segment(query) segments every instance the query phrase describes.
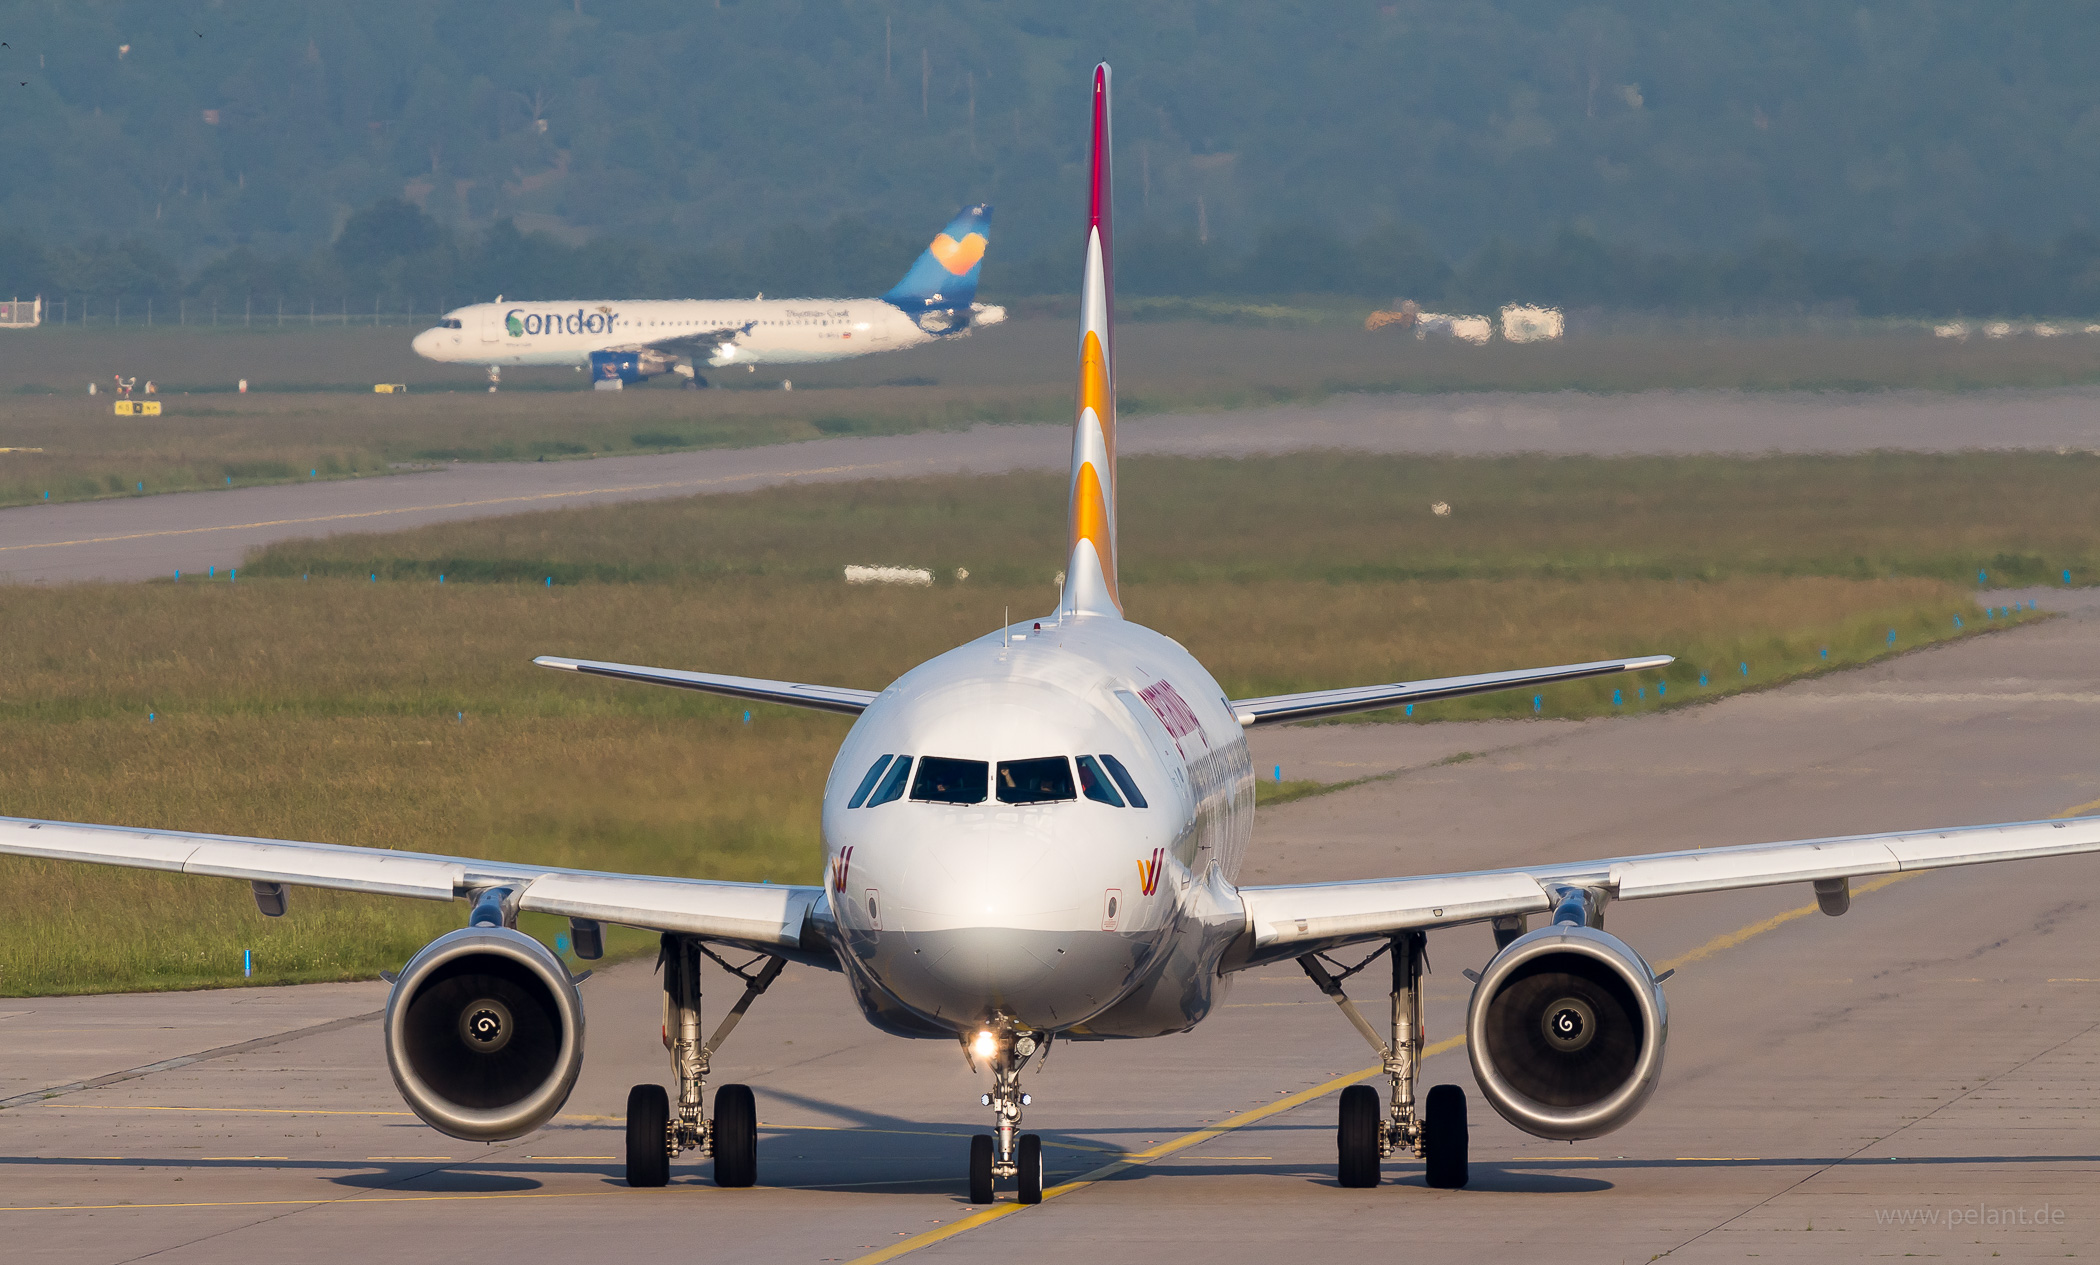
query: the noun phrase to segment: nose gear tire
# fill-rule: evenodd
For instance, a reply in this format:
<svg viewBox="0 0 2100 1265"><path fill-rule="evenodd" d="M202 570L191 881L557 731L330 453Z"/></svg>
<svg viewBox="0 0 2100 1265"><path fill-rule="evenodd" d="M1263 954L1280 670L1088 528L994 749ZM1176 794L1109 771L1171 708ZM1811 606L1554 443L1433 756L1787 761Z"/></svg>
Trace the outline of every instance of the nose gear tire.
<svg viewBox="0 0 2100 1265"><path fill-rule="evenodd" d="M1446 1084L1433 1087L1426 1096L1423 1130L1426 1184L1432 1188L1447 1189L1463 1188L1469 1182L1469 1148L1465 1092L1460 1086Z"/></svg>
<svg viewBox="0 0 2100 1265"><path fill-rule="evenodd" d="M628 1096L626 1112L626 1180L631 1187L644 1188L662 1187L668 1183L669 1167L668 1134L669 1110L668 1095L661 1085L645 1084L632 1087Z"/></svg>
<svg viewBox="0 0 2100 1265"><path fill-rule="evenodd" d="M716 1093L712 1137L715 1166L714 1180L719 1187L744 1188L755 1184L757 1172L757 1127L754 1096L748 1086L737 1084L723 1085Z"/></svg>
<svg viewBox="0 0 2100 1265"><path fill-rule="evenodd" d="M1024 1134L1019 1138L1018 1155L1019 1202L1023 1204L1038 1204L1042 1202L1044 1189L1042 1143L1040 1135Z"/></svg>
<svg viewBox="0 0 2100 1265"><path fill-rule="evenodd" d="M1382 1124L1377 1092L1369 1086L1353 1085L1343 1090L1340 1099L1338 1130L1338 1184L1345 1188L1370 1188L1380 1182L1380 1133Z"/></svg>
<svg viewBox="0 0 2100 1265"><path fill-rule="evenodd" d="M992 1136L985 1134L972 1136L969 1166L969 1199L972 1204L988 1205L994 1202L994 1188L993 1169L995 1145Z"/></svg>

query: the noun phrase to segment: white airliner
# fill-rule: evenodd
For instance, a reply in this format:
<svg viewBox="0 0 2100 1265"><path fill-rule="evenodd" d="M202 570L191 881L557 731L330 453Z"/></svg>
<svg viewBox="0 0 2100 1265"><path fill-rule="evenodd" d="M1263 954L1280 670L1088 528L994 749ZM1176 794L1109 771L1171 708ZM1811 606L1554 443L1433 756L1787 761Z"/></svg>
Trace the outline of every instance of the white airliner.
<svg viewBox="0 0 2100 1265"><path fill-rule="evenodd" d="M887 294L863 299L625 300L498 301L455 309L412 341L415 352L433 361L486 365L492 392L505 365L588 367L596 387L609 390L665 373L678 373L696 388L707 385L695 362L719 368L817 363L913 347L1004 321L1005 309L973 301L989 241L990 205L962 209Z"/></svg>
<svg viewBox="0 0 2100 1265"><path fill-rule="evenodd" d="M434 940L395 975L384 1021L384 1048L403 1098L429 1125L463 1140L511 1139L540 1127L563 1106L582 1064L585 1012L567 965L513 924L522 910L569 917L580 957L598 958L604 922L661 932L673 1091L642 1084L627 1099L626 1176L633 1186L662 1185L681 1151L711 1154L717 1184L749 1187L757 1177L758 1132L750 1088L720 1085L708 1113L704 1080L726 1034L789 960L837 971L868 1022L896 1036L960 1042L960 1055L989 1074L993 1132L972 1138L967 1173L971 1201L991 1202L996 1178L1012 1179L1024 1204L1043 1198L1042 1141L1021 1131L1023 1070L1052 1043L1151 1037L1188 1030L1216 1007L1235 971L1294 959L1383 1055L1390 1096L1357 1084L1339 1097L1338 1166L1342 1186L1376 1185L1384 1157L1419 1156L1429 1186L1464 1186L1469 1168L1464 1090L1445 1084L1416 1097L1425 934L1464 923L1492 922L1498 950L1476 977L1465 1033L1476 1083L1505 1120L1538 1137L1571 1140L1604 1134L1633 1118L1657 1086L1668 1029L1661 975L1601 925L1610 902L1785 884L1812 885L1824 913L1845 912L1851 877L2100 850L2100 818L1911 831L1363 881L1235 887L1255 817L1246 728L1668 665L1663 655L1234 701L1180 644L1122 617L1117 575L1108 67L1093 75L1093 142L1064 592L1056 609L935 657L879 691L556 658L536 661L550 668L855 715L823 791L824 885L772 886L582 871L358 847L0 818L0 851L249 880L262 914L285 917L290 885L472 902L467 927ZM723 953L754 953L742 995L703 1041L699 963ZM1347 999L1340 981L1379 955L1391 955L1391 1020L1382 1033ZM1354 945L1369 950L1357 969L1332 971L1323 956Z"/></svg>

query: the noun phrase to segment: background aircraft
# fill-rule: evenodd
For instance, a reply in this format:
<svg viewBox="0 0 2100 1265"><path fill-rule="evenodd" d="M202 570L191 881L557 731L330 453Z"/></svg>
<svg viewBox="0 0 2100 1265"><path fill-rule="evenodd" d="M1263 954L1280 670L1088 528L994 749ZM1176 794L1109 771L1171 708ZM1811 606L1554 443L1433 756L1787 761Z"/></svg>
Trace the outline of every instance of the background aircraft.
<svg viewBox="0 0 2100 1265"><path fill-rule="evenodd" d="M988 242L992 207L982 204L961 210L892 289L878 298L750 300L561 300L475 304L454 310L412 340L417 354L441 362L486 365L494 391L503 365L588 366L595 386L611 389L673 371L684 375L691 386L706 386L696 361L716 368L824 362L915 346L1003 321L1004 309L974 302Z"/></svg>
<svg viewBox="0 0 2100 1265"><path fill-rule="evenodd" d="M1606 1134L1635 1117L1658 1085L1669 1027L1661 974L1602 925L1610 902L1806 882L1827 914L1846 912L1851 877L2100 851L2100 817L1865 835L1364 881L1237 887L1234 880L1251 839L1254 796L1245 729L1664 665L1663 655L1233 701L1182 646L1123 617L1117 568L1109 73L1102 65L1093 81L1093 145L1064 588L1056 610L965 643L876 691L568 659L540 659L546 667L856 715L823 793L827 878L821 886L760 885L582 871L372 848L0 818L0 852L246 879L264 915L286 916L290 885L472 902L468 927L437 938L395 975L382 1031L401 1094L424 1121L458 1138L495 1141L536 1130L562 1108L582 1064L584 1006L564 961L513 925L524 910L568 917L579 956L598 958L606 921L660 932L675 1099L659 1083L634 1086L626 1108L627 1175L634 1186L663 1185L671 1158L690 1148L712 1155L717 1184L747 1187L757 1179L757 1120L748 1087L721 1085L706 1111L710 1057L788 960L838 971L869 1022L899 1036L959 1041L963 1056L990 1073L994 1131L971 1140L970 1198L989 1201L996 1177L1015 1178L1023 1203L1043 1198L1042 1139L1022 1132L1022 1072L1054 1042L1142 1038L1188 1030L1214 1010L1234 972L1293 959L1381 1052L1392 1090L1385 1106L1362 1084L1340 1095L1340 1183L1367 1187L1393 1153L1422 1156L1430 1186L1464 1186L1469 1172L1464 1090L1448 1084L1417 1096L1426 933L1465 923L1492 922L1497 952L1473 980L1466 1040L1477 1084L1503 1118L1535 1136L1569 1140ZM1392 966L1391 1021L1383 1033L1356 1010L1341 984L1380 956ZM701 1036L701 958L721 960L747 987L711 1037ZM1327 956L1352 945L1370 953L1346 968ZM759 954L743 967L722 960L724 950Z"/></svg>

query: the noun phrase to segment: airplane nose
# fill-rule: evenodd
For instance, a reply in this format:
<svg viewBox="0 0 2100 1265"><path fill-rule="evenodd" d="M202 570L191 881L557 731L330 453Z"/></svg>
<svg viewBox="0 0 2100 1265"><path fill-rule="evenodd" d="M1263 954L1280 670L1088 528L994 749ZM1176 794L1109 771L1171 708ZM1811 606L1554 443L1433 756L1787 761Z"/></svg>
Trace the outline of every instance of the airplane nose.
<svg viewBox="0 0 2100 1265"><path fill-rule="evenodd" d="M923 962L926 973L942 990L973 997L1008 997L1031 991L1052 975L1070 934L1013 931L1007 929L975 928L909 935Z"/></svg>
<svg viewBox="0 0 2100 1265"><path fill-rule="evenodd" d="M417 334L412 340L412 349L419 355L431 358L435 344L434 331L426 330Z"/></svg>

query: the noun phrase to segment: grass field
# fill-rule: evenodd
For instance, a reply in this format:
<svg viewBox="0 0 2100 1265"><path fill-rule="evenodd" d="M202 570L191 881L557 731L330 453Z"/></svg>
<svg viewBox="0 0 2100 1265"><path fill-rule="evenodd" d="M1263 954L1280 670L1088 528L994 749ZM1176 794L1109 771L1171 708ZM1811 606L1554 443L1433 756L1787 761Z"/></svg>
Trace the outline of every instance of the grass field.
<svg viewBox="0 0 2100 1265"><path fill-rule="evenodd" d="M666 383L613 394L584 391L582 376L569 370L508 370L503 393L487 395L479 369L423 362L408 350L409 329L257 330L177 328L8 331L0 345L0 505L140 493L380 473L394 464L457 460L571 459L602 454L771 443L835 434L897 433L991 421L1063 421L1071 414L1072 328L1066 320L1025 317L945 345L790 371L796 390L779 391L781 371L717 375L719 390L687 393ZM1613 334L1531 346L1466 346L1338 325L1268 327L1186 321L1132 322L1120 332L1119 401L1127 414L1316 400L1333 393L1694 389L1840 391L2062 386L2100 381L2100 337L1950 341L1910 334L1759 338ZM119 371L158 383L165 412L160 419L115 418L107 396L86 397L85 386ZM378 381L409 383L407 396L371 394Z"/></svg>
<svg viewBox="0 0 2100 1265"><path fill-rule="evenodd" d="M270 550L227 583L1 589L0 760L9 771L0 812L430 850L646 872L807 883L819 873L816 799L845 719L732 702L544 672L527 661L547 652L873 687L957 641L1053 605L1061 480L1021 476L806 488L531 516ZM1238 695L1658 651L1680 656L1668 673L1542 691L1547 716L1619 714L1693 702L1923 645L1997 626L1944 571L1978 546L2044 556L2060 537L2026 540L2013 503L2040 474L2017 459L1959 458L1860 480L1860 463L1448 462L1427 473L1312 457L1260 462L1131 461L1122 487L1129 613L1181 639ZM239 984L241 949L256 950L257 982L368 977L462 920L460 908L298 891L287 919L261 919L244 885L13 859L0 862L11 917L0 925L0 994ZM913 562L944 567L944 582L927 589L847 588L837 577L844 562ZM1510 694L1424 707L1414 719L1532 714L1532 696ZM1867 570L1820 537L1889 522ZM546 587L537 569L595 558L614 568ZM1968 494L1952 508L1907 494L1913 478L1956 492L1967 460ZM1427 513L1426 477L1458 507L1449 520ZM1702 505L1718 520L1705 537L1677 539ZM1965 515L1991 524L1976 546L1960 536ZM1229 514L1193 510L1259 489ZM1841 507L1813 489L1851 488Z"/></svg>
<svg viewBox="0 0 2100 1265"><path fill-rule="evenodd" d="M1856 456L1467 458L1314 452L1261 460L1142 458L1123 461L1119 475L1121 571L1130 583L1334 582L1535 578L1697 579L1742 576L1924 577L1973 583L1981 570L1992 584L2100 583L2100 457L2089 453L1865 454ZM412 579L656 582L733 575L829 580L848 562L930 566L945 583L961 567L978 583L1045 584L1062 564L1062 475L1029 474L778 489L764 494L581 508L275 546L248 558L251 572Z"/></svg>

